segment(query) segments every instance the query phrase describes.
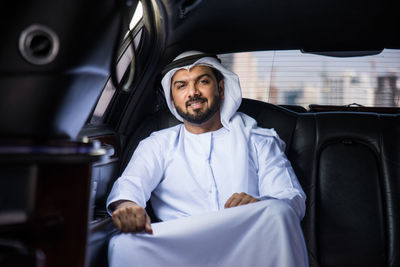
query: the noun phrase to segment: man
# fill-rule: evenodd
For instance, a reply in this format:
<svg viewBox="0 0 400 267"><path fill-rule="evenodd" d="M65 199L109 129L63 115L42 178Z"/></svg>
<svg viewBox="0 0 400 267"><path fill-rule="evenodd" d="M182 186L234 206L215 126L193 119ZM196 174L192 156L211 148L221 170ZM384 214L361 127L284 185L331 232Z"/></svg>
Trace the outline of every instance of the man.
<svg viewBox="0 0 400 267"><path fill-rule="evenodd" d="M107 202L115 225L122 233L110 240L109 253L110 266L308 266L306 250L299 222L305 213L305 196L289 162L283 152L284 144L274 130L258 128L253 119L237 111L241 101L241 90L237 76L223 67L215 56L189 51L176 58L166 69L162 84L169 109L183 124L154 133L140 143L125 171L114 185ZM154 212L163 222L152 225L144 207L151 195Z"/></svg>

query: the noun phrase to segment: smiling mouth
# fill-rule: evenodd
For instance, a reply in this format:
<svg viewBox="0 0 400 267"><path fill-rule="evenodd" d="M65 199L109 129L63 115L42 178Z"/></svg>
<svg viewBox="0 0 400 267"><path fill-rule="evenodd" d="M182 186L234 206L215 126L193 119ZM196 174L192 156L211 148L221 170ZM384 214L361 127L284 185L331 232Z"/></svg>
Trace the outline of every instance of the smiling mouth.
<svg viewBox="0 0 400 267"><path fill-rule="evenodd" d="M204 99L189 100L191 101L186 102L186 107L189 107L190 106L194 108L199 107L204 103L207 101L207 100L203 98Z"/></svg>

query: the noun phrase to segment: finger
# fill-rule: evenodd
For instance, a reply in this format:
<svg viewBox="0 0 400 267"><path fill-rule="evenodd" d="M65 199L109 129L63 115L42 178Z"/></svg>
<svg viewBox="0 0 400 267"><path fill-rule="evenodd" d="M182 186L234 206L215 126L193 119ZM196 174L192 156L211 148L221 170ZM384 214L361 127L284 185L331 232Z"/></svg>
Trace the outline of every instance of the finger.
<svg viewBox="0 0 400 267"><path fill-rule="evenodd" d="M231 202L237 197L239 196L237 195L239 194L235 193L226 201L225 206L225 208L229 208L231 206Z"/></svg>
<svg viewBox="0 0 400 267"><path fill-rule="evenodd" d="M137 230L136 215L134 209L128 207L122 210L124 211L122 212L121 213L120 219L122 223L122 231L125 232L136 232Z"/></svg>
<svg viewBox="0 0 400 267"><path fill-rule="evenodd" d="M259 199L255 198L250 195L248 195L246 194L238 205L240 205L238 206L252 203L260 201Z"/></svg>
<svg viewBox="0 0 400 267"><path fill-rule="evenodd" d="M127 232L128 228L127 223L128 219L126 214L123 212L121 212L118 216L119 220L121 224L121 226L120 231L123 232Z"/></svg>
<svg viewBox="0 0 400 267"><path fill-rule="evenodd" d="M136 226L136 231L138 231L139 232L144 230L145 226L145 221L146 219L144 215L144 210L138 209L136 211L136 216L135 220Z"/></svg>
<svg viewBox="0 0 400 267"><path fill-rule="evenodd" d="M114 212L112 215L112 219L115 226L120 232L121 229L121 223L118 217Z"/></svg>
<svg viewBox="0 0 400 267"><path fill-rule="evenodd" d="M225 208L229 208L230 204L232 201L232 197L230 197L226 202L224 206Z"/></svg>
<svg viewBox="0 0 400 267"><path fill-rule="evenodd" d="M240 204L241 199L240 195L239 197L235 197L234 200L233 198L229 206L229 208L238 206L239 202Z"/></svg>
<svg viewBox="0 0 400 267"><path fill-rule="evenodd" d="M150 234L153 234L153 231L151 227L151 221L150 217L146 214L146 220L145 227L145 231Z"/></svg>
<svg viewBox="0 0 400 267"><path fill-rule="evenodd" d="M250 203L250 202L252 198L251 196L247 195L243 197L239 202L237 206L244 205Z"/></svg>

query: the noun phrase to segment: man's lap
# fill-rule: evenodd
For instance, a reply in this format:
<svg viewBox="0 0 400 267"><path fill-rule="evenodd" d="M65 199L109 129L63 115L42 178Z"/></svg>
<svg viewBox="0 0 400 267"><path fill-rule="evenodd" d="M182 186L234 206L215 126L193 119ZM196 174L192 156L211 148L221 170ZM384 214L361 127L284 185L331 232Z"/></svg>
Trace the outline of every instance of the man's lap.
<svg viewBox="0 0 400 267"><path fill-rule="evenodd" d="M282 239L282 232L291 231L301 231L298 218L294 211L285 201L271 199L246 205L184 218L152 224L153 235L143 233L131 234L119 234L110 241L109 253L111 266L123 266L125 261L131 267L135 260L139 266L240 266L244 263L252 262L254 267L265 260L264 252L273 249L278 239ZM304 247L302 237L300 232L299 244ZM273 256L270 252L270 261L274 262ZM292 232L287 236L292 240Z"/></svg>

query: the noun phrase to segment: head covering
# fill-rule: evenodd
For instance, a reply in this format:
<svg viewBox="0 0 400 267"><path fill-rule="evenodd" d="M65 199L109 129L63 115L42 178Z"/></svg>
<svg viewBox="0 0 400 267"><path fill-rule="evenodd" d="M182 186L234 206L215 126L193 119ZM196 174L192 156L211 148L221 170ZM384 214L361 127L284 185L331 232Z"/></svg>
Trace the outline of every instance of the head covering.
<svg viewBox="0 0 400 267"><path fill-rule="evenodd" d="M285 147L284 143L273 129L269 129L257 127L257 123L254 119L247 115L237 111L241 103L242 98L239 80L237 75L225 68L215 56L211 56L197 51L189 51L180 55L170 64L166 68L166 73L161 81L164 91L167 103L170 110L180 121L183 121L182 117L178 114L172 103L171 94L171 80L176 71L183 69L190 70L192 67L200 65L212 67L220 71L224 78L224 98L221 108L221 124L228 130L228 134L225 138L227 143L226 148L226 152L227 162L232 162L226 170L234 176L237 175L244 177L248 177L249 161L249 141L252 135L258 135L267 138L274 138L283 151ZM247 191L248 183L243 179L232 180L232 188L235 190Z"/></svg>
<svg viewBox="0 0 400 267"><path fill-rule="evenodd" d="M177 57L168 65L166 67L163 72L165 74L161 82L163 87L167 105L172 113L178 120L183 121L182 117L177 112L173 105L171 97L171 84L172 78L177 71L181 69L189 70L195 66L208 66L219 70L223 76L224 80L224 99L222 100L221 111L221 123L225 128L230 129L229 125L232 118L240 106L242 98L241 90L238 76L224 67L216 55L208 54L197 51L188 51L181 54Z"/></svg>
<svg viewBox="0 0 400 267"><path fill-rule="evenodd" d="M183 118L179 115L173 105L171 97L171 83L173 75L180 69L185 69L189 70L195 66L208 66L219 70L223 76L224 80L224 98L221 107L221 122L223 126L231 132L232 145L234 145L240 152L246 146L251 133L260 135L274 137L284 151L285 145L284 141L280 139L274 129L268 129L257 127L257 123L254 119L247 115L237 111L241 103L242 97L240 84L238 76L223 66L217 56L197 51L187 51L176 57L171 63L167 65L163 72L165 74L161 82L164 92L167 104L171 112L177 119L183 122Z"/></svg>

